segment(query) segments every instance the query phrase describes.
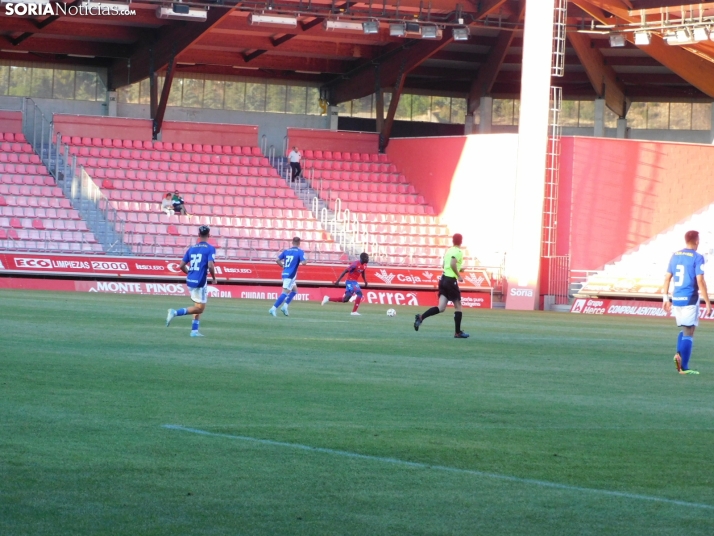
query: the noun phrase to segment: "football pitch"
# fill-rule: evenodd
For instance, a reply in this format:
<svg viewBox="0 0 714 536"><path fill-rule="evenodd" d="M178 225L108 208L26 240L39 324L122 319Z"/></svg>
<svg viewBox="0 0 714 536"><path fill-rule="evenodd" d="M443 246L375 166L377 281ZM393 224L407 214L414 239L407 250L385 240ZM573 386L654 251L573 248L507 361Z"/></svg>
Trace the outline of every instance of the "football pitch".
<svg viewBox="0 0 714 536"><path fill-rule="evenodd" d="M166 308L188 306L188 299L96 294L0 291L0 535L264 535L492 535L713 535L714 524L714 323L699 327L691 364L701 376L679 376L671 363L677 329L671 320L466 310L462 326L471 339L453 340L452 312L428 319L416 334L411 327L416 308L398 307L395 319L386 317L387 306L361 305L362 317L350 317L351 305L292 303L290 318L268 316L269 301L210 299L200 327L205 338L189 338L190 319L178 318L165 328Z"/></svg>

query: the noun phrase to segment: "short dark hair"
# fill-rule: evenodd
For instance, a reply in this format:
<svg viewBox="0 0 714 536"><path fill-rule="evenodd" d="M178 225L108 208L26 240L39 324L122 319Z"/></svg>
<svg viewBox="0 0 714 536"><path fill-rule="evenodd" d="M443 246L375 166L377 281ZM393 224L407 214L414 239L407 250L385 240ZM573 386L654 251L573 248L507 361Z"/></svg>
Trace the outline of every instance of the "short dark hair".
<svg viewBox="0 0 714 536"><path fill-rule="evenodd" d="M461 234L457 233L453 235L452 240L454 245L459 246L462 244L463 238Z"/></svg>
<svg viewBox="0 0 714 536"><path fill-rule="evenodd" d="M299 244L300 244L301 240L299 236L298 238L297 236L292 239L292 243L296 245Z"/></svg>
<svg viewBox="0 0 714 536"><path fill-rule="evenodd" d="M695 241L699 240L699 232L695 230L691 230L685 233L685 241L687 244L695 242Z"/></svg>
<svg viewBox="0 0 714 536"><path fill-rule="evenodd" d="M206 237L210 235L210 230L209 226L205 225L203 225L199 227L198 232L199 236L202 237Z"/></svg>

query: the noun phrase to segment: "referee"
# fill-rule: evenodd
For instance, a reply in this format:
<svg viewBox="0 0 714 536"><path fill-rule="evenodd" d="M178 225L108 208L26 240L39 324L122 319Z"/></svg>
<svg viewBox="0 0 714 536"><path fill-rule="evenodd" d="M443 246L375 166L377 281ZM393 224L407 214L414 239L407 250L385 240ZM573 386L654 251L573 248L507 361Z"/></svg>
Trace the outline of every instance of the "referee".
<svg viewBox="0 0 714 536"><path fill-rule="evenodd" d="M449 301L453 302L455 310L454 316L455 330L454 338L468 338L470 335L461 330L462 311L460 290L458 286L458 282L463 282L463 278L460 275L463 259L463 253L460 247L462 243L462 235L457 233L452 236L453 246L446 251L444 258L443 269L443 273L440 279L438 291L439 295L439 300L438 307L432 307L420 315L415 315L414 330L418 331L419 327L426 318L444 312Z"/></svg>

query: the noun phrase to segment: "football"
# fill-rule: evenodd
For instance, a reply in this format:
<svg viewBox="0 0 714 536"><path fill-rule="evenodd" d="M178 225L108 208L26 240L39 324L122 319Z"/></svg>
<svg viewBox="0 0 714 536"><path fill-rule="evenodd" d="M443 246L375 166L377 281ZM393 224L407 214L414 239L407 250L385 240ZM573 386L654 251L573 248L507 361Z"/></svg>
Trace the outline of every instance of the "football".
<svg viewBox="0 0 714 536"><path fill-rule="evenodd" d="M387 316L392 317L396 316L396 310L394 309L390 309L386 311Z"/></svg>

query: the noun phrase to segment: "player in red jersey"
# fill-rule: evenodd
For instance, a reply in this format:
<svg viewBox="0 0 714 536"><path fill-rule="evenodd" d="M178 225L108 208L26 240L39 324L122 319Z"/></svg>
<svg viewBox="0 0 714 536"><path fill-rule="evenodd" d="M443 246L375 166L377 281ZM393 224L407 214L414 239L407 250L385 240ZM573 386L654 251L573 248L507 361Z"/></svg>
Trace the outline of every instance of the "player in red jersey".
<svg viewBox="0 0 714 536"><path fill-rule="evenodd" d="M358 309L363 297L362 291L358 282L358 278L361 274L366 289L368 285L365 274L369 260L368 254L363 252L360 255L359 261L355 261L350 264L337 279L334 285L338 285L341 279L347 274L345 293L343 297L335 298L331 298L328 296L324 296L322 302L322 306L329 302L347 303L356 294L356 298L351 315L356 316L360 316Z"/></svg>

